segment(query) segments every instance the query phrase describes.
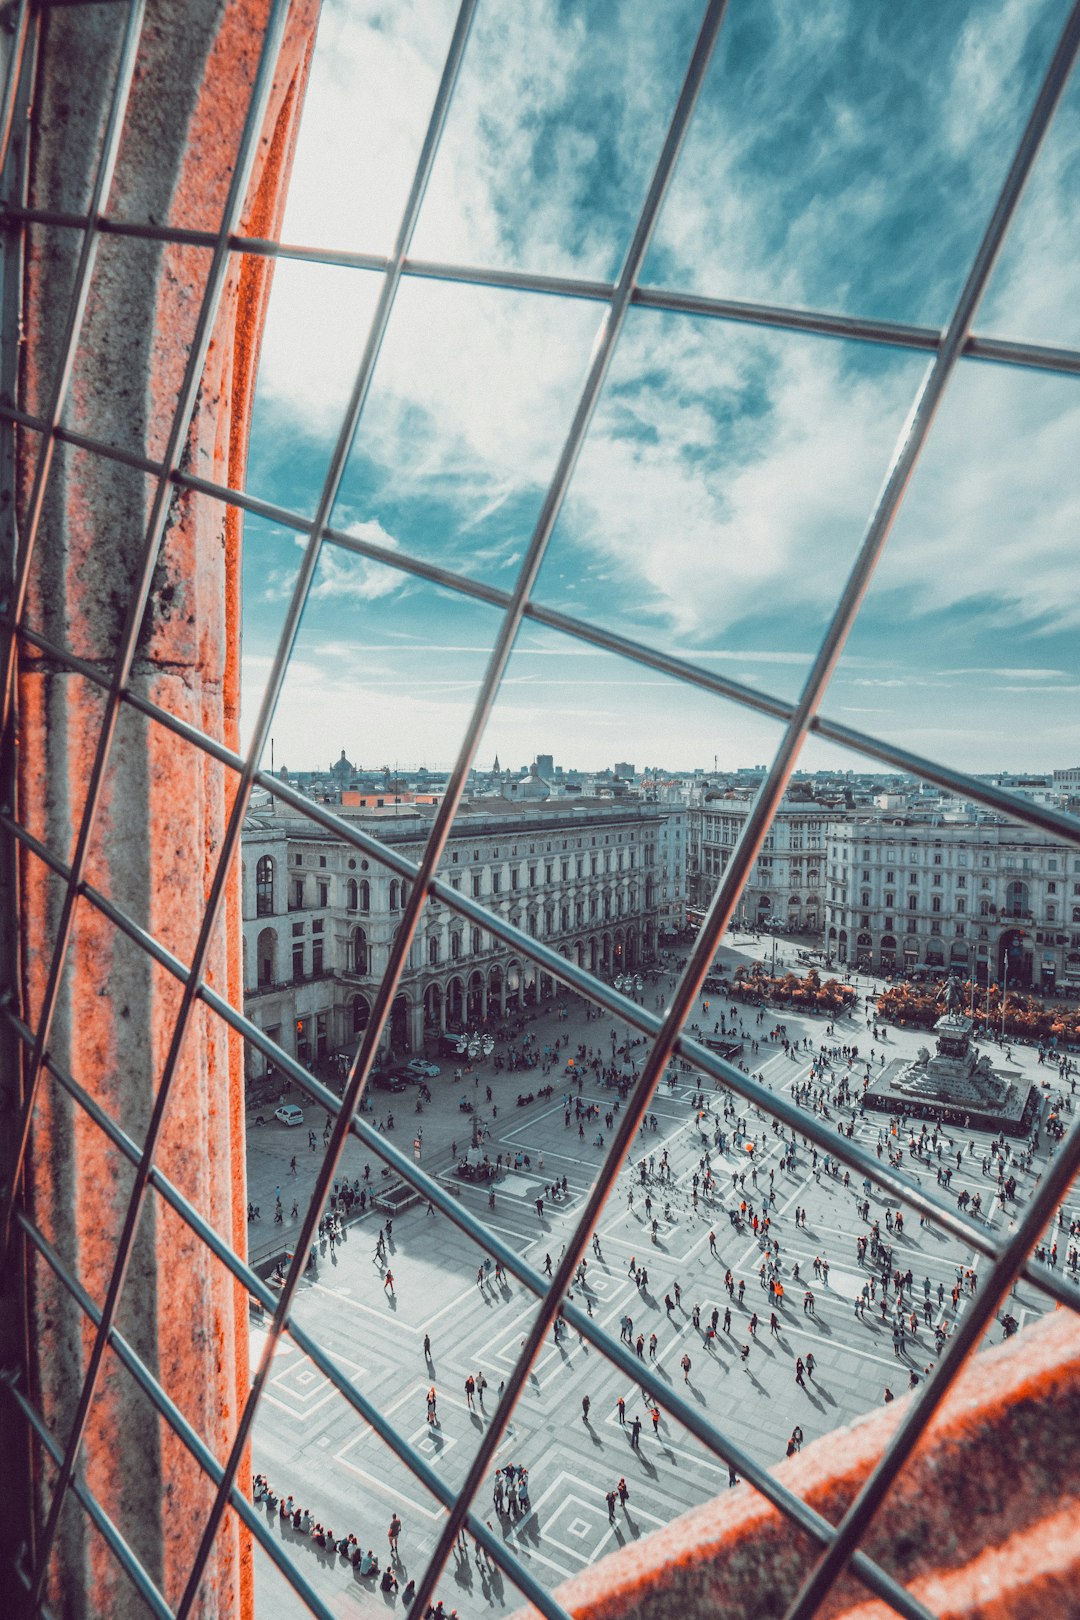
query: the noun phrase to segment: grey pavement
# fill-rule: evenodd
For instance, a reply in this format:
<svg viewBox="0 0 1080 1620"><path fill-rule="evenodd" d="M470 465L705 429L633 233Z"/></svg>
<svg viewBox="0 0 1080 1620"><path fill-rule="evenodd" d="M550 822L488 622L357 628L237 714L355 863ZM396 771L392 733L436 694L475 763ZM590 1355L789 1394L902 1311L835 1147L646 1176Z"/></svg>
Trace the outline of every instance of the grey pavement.
<svg viewBox="0 0 1080 1620"><path fill-rule="evenodd" d="M728 1487L728 1468L666 1417L654 1434L645 1395L682 1378L681 1357L691 1356L689 1393L732 1438L770 1466L783 1458L795 1424L807 1442L881 1405L885 1387L905 1394L910 1373L934 1362L933 1333L921 1324L922 1277L932 1279L935 1320L951 1321L955 1268L979 1264L952 1240L910 1219L894 1246L894 1264L914 1272L921 1327L901 1360L875 1310L857 1319L852 1301L867 1276L856 1254L858 1189L820 1171L803 1145L792 1168L779 1169L783 1142L747 1105L707 1088L706 1129L721 1124L730 1133L725 1154L710 1148L718 1201L692 1200L703 1143L687 1077L655 1098L656 1129L640 1137L600 1220L601 1257L590 1256L583 1300L616 1337L625 1314L647 1339L640 1382L633 1385L573 1332L544 1346L496 1458L528 1467L531 1511L517 1519L495 1513L489 1481L478 1504L488 1524L551 1587L616 1546L637 1538ZM394 1219L389 1258L396 1290L388 1294L374 1249L380 1218L365 1215L300 1287L297 1315L424 1458L453 1486L461 1484L535 1305L518 1283L476 1278L484 1257L456 1227L421 1204ZM254 1428L253 1467L339 1535L351 1532L384 1563L390 1514L402 1517L399 1580L419 1575L439 1533L443 1510L288 1339L283 1342ZM492 1154L528 1151L533 1167L498 1182L493 1214L485 1190L454 1182L465 1201L540 1269L571 1232L601 1157L592 1126L565 1126L562 1097L577 1090L557 1071L552 1101L516 1109L518 1090L536 1090L540 1073L494 1075L489 1063L476 1076ZM266 1216L279 1181L287 1209L311 1187L317 1160L301 1131L266 1125L251 1133L249 1177ZM396 1601L273 1515L272 1528L337 1615L382 1613ZM469 1119L459 1113L450 1063L422 1117L411 1114L414 1092L379 1100L373 1118L394 1110L396 1132L423 1123L425 1165L450 1180L450 1144L467 1140ZM779 1335L769 1333L769 1299L758 1279L761 1252L751 1230L735 1231L729 1219L733 1174L745 1174L745 1193L758 1209L772 1170L775 1180L774 1223L786 1292ZM521 1605L521 1596L469 1543L445 1570L438 1594L464 1617L504 1613ZM792 1039L870 1047L862 1009L826 1037L824 1020L767 1012L761 1027L750 1007L740 1017L749 1040L782 1019ZM541 1047L562 1034L610 1054L610 1019L589 1020L580 1003L530 1024ZM260 1620L302 1613L299 1601L257 1548L256 1591ZM792 1063L778 1044L765 1042L747 1061L775 1090L807 1077L810 1053ZM758 1185L721 1112L725 1105L767 1141L755 1157ZM671 1181L641 1186L638 1162L668 1149ZM954 1174L951 1192L992 1189L976 1160ZM1025 1283L1011 1302L1021 1325L1047 1304ZM534 1200L563 1174L569 1191L561 1207L548 1200L540 1222ZM890 1031L886 1054L913 1053L925 1035ZM630 1499L609 1523L605 1494L624 1475ZM704 1330L715 1305L721 1329L713 1351L692 1323L695 1304ZM585 1082L583 1098L611 1111L616 1094ZM470 1411L464 1379L483 1372L488 1388ZM817 1366L802 1388L795 1381L796 1358L812 1352ZM362 1176L366 1155L350 1142L344 1173ZM1014 1047L1014 1062L1040 1080L1034 1052ZM856 1137L874 1147L881 1121L858 1121ZM654 1241L642 1204L648 1190L660 1224ZM723 1279L729 1267L746 1296L729 1301ZM631 1257L649 1272L643 1291L630 1276ZM435 1385L438 1424L427 1421L426 1394ZM830 1262L827 1284L814 1277L815 1256ZM679 1281L682 1301L669 1313L663 1301ZM885 1203L873 1192L871 1215L884 1225ZM639 1450L629 1443L634 1416L643 1422ZM1023 1198L1045 1159L1020 1177ZM804 1311L804 1284L814 1291L814 1314ZM254 1326L251 1357L259 1358L261 1328ZM794 1227L795 1207L806 1208L806 1227ZM994 1225L1016 1217L992 1206ZM756 1340L747 1331L752 1311L760 1317ZM657 1333L655 1363L646 1346ZM980 1150L990 1138L969 1133ZM732 1331L721 1331L728 1304Z"/></svg>

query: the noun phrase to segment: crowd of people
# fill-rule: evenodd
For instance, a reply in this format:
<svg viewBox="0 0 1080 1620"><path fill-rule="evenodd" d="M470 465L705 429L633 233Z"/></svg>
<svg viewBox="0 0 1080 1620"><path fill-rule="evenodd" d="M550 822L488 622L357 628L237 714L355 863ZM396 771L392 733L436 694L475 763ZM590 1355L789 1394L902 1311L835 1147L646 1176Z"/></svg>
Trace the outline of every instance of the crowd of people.
<svg viewBox="0 0 1080 1620"><path fill-rule="evenodd" d="M383 1568L371 1547L366 1548L355 1534L349 1533L339 1536L328 1526L317 1520L308 1508L301 1506L291 1493L284 1497L275 1491L264 1474L254 1475L252 1495L253 1502L277 1513L279 1520L301 1536L308 1538L313 1545L350 1563L359 1579L372 1579L384 1593L395 1594L399 1591L400 1582L393 1566L398 1556L398 1541L402 1523L396 1514L392 1515L388 1532L389 1560ZM401 1591L403 1603L410 1602L415 1591L415 1581L409 1580Z"/></svg>

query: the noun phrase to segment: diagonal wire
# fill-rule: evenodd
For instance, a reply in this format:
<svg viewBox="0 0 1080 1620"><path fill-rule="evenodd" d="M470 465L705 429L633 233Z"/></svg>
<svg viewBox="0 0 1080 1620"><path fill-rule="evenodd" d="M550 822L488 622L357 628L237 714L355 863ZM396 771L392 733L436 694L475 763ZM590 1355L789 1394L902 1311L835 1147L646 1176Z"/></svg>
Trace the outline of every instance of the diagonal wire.
<svg viewBox="0 0 1080 1620"><path fill-rule="evenodd" d="M168 512L170 483L168 473L179 461L194 406L229 261L227 239L242 210L281 47L289 0L273 0L225 204L218 248L211 265L168 438L165 466L152 502L144 548L124 626L98 741L35 1040L33 1063L6 1220L10 1217L30 1134L35 1097L73 922L75 908L103 787L122 693L130 674ZM120 1297L154 1151L163 1122L179 1046L174 1037L155 1101L141 1161L126 1210L102 1314L102 1327L95 1338L39 1548L30 1605L38 1604L65 1495L73 1473L103 1360L107 1336Z"/></svg>
<svg viewBox="0 0 1080 1620"><path fill-rule="evenodd" d="M787 1612L784 1620L810 1620L837 1581L892 1486L963 1367L1019 1273L1026 1256L1053 1215L1056 1202L1064 1196L1080 1165L1080 1120L1076 1120L1013 1233L972 1299L956 1332L951 1337L942 1356L912 1402L886 1448L841 1521L836 1536L806 1580Z"/></svg>
<svg viewBox="0 0 1080 1620"><path fill-rule="evenodd" d="M1021 797L1007 789L817 713L809 724L815 735L902 772L924 779L961 798L980 804L1002 816L1080 847L1080 819L1068 812ZM662 650L531 600L524 609L524 618L713 695L785 722L794 714L794 701L745 684ZM505 608L510 603L510 592L329 527L324 538L344 549L493 606ZM240 772L244 759L197 727L155 704L142 693L127 691L123 700L171 731ZM20 626L17 634L91 682L108 690L110 682L97 667L28 626ZM309 521L292 517L251 497L243 497L240 506L304 530ZM181 474L173 482L214 495L215 485ZM257 773L255 784L280 797L281 791L276 780ZM297 805L305 815L312 815L309 800Z"/></svg>
<svg viewBox="0 0 1080 1620"><path fill-rule="evenodd" d="M426 850L421 872L409 902L415 907L410 928L402 927L405 951L443 846L524 615L524 608L534 586L631 303L633 288L639 274L691 120L726 9L726 0L709 0L676 105L611 302L595 344L593 359L554 476L547 492L507 612ZM569 1252L560 1263L505 1386L502 1398L479 1446L426 1569L418 1583L410 1612L413 1618L421 1616L455 1542L461 1524L495 1450L571 1274ZM404 950L398 949L398 973L404 960Z"/></svg>
<svg viewBox="0 0 1080 1620"><path fill-rule="evenodd" d="M243 205L245 182L254 158L254 134L245 127L226 205L226 219L208 276L148 520L146 539L118 648L89 781L72 866L74 880L65 893L39 1017L38 1034L30 1065L11 1179L12 1194L0 1230L0 1253L6 1253L10 1232L11 1209L20 1184L30 1136L42 1055L49 1038L74 918L77 885L81 878L97 816L119 708L130 672L152 582L155 563L168 514L171 474L181 457L185 435L198 388L218 300L229 259L226 241ZM273 0L274 10L267 36L281 37L287 0ZM264 99L269 92L270 70L264 54L260 59L259 82ZM130 52L126 64L129 82L135 70L134 54Z"/></svg>
<svg viewBox="0 0 1080 1620"><path fill-rule="evenodd" d="M843 312L751 301L662 286L635 287L631 302L637 307L831 338L841 338L899 349L934 352L940 338L940 329ZM406 258L401 270L405 278L463 283L491 288L605 303L611 300L613 284L598 280L509 268ZM10 222L82 230L91 225L103 235L193 247L214 247L214 232L161 222L124 220L103 214L93 215L0 202L0 208ZM1080 350L988 334L971 333L964 342L963 355L970 359L1074 375L1080 373ZM386 274L391 262L385 255L234 234L228 240L233 253ZM13 419L9 408L0 409L0 418Z"/></svg>
<svg viewBox="0 0 1080 1620"><path fill-rule="evenodd" d="M664 1029L654 1045L634 1093L552 1285L552 1295L561 1294L582 1253L614 1176L667 1062L677 1030L683 1024L779 804L810 723L850 629L967 334L973 314L992 269L1024 183L1064 85L1076 46L1072 36L1080 8L1078 4L1045 78L1040 94L935 360L916 399L865 536L778 752L750 811L666 1017ZM518 1391L554 1311L551 1295L535 1321L491 1427L501 1432L499 1418ZM474 1494L492 1452L483 1442L462 1488L463 1496ZM442 1551L444 1560L461 1516L460 1508L444 1531L433 1564ZM413 1613L418 1616L432 1588L431 1569L419 1585Z"/></svg>
<svg viewBox="0 0 1080 1620"><path fill-rule="evenodd" d="M1080 2L1076 2L1067 21L940 346L938 356L925 378L861 547L782 742L746 822L700 934L679 991L698 988L781 799L800 747L855 617L958 357L978 304L994 266L1032 166L1067 81L1080 43ZM814 1589L820 1596L829 1590L844 1557L833 1546L816 1571ZM646 1065L641 1084L659 1080L656 1047ZM677 993L681 1014L690 1005ZM813 1612L809 1605L800 1607L801 1618Z"/></svg>
<svg viewBox="0 0 1080 1620"><path fill-rule="evenodd" d="M692 96L681 119L677 112L610 310L601 326L585 386L536 525L511 604L491 658L461 750L428 839L417 882L412 889L377 992L369 1023L346 1082L343 1109L323 1160L279 1308L238 1429L231 1460L235 1468L269 1369L269 1361L289 1299L301 1273L308 1242L345 1139L347 1119L360 1095L407 956L428 885L439 860L464 787L479 738L496 694L521 621L522 610L536 577L627 310L633 282L643 258L690 111ZM284 673L280 658L291 628L287 622L260 714L263 737L255 737L249 759L258 758ZM724 10L724 0L714 0L707 9L698 46L714 37ZM692 80L695 97L705 65L697 47L680 105ZM219 1492L199 1553L203 1560L222 1508ZM443 1537L434 1555L440 1569L454 1540ZM433 1563L418 1589L414 1610L424 1590L439 1574ZM190 1582L176 1620L184 1620L193 1590ZM401 259L408 245L404 223L398 243ZM308 589L310 578L297 581L297 592ZM315 528L309 546L319 544L320 530ZM460 1499L450 1518L465 1511ZM449 60L444 82L451 76Z"/></svg>
<svg viewBox="0 0 1080 1620"><path fill-rule="evenodd" d="M29 0L19 0L16 17L12 29L13 34L0 111L0 176L5 171L11 138L20 78L22 73L29 33L30 9ZM85 228L88 232L91 228L88 219Z"/></svg>
<svg viewBox="0 0 1080 1620"><path fill-rule="evenodd" d="M220 853L204 922L209 923L222 898L229 863L239 841L255 774L266 742L321 551L325 529L334 506L400 284L402 267L430 178L475 13L476 0L461 0L455 27L398 232L393 259L385 277L338 438L328 468L316 514L269 675ZM340 1115L320 1167L298 1237L296 1251L236 1430L222 1485L216 1495L177 1611L177 1620L184 1620L195 1600L209 1553L226 1504L226 1484L235 1477L287 1312L304 1267L309 1246L347 1133L347 1120L360 1093L368 1066L354 1065L345 1090L350 1104ZM182 1014L194 1004L193 986L188 989ZM388 987L385 977L379 992L386 998ZM418 905L423 899L422 890L411 897ZM406 949L409 937L403 925Z"/></svg>

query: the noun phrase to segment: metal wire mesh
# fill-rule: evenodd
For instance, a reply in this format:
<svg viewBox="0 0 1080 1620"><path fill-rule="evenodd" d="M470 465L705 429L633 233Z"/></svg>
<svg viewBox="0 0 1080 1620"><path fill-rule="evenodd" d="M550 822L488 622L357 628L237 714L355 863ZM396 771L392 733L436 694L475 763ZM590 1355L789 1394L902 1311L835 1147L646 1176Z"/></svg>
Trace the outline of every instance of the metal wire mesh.
<svg viewBox="0 0 1080 1620"><path fill-rule="evenodd" d="M27 206L9 172L4 212L9 229L43 225L80 234L80 254L52 396L43 416L0 403L0 421L39 435L36 469L6 608L2 693L6 746L12 747L13 692L20 644L44 651L103 691L102 720L77 840L69 861L46 848L7 807L0 812L5 837L40 859L62 884L64 896L43 1003L31 1024L9 999L3 1015L29 1056L12 1189L3 1220L55 1272L93 1328L93 1344L70 1436L62 1447L16 1382L9 1391L56 1469L51 1506L28 1581L32 1610L44 1612L42 1593L61 1510L73 1498L91 1518L153 1614L185 1620L196 1598L225 1510L232 1508L314 1615L330 1617L329 1607L273 1539L236 1480L278 1343L285 1332L447 1511L436 1549L416 1588L412 1613L421 1615L463 1526L544 1615L564 1620L565 1611L471 1507L543 1340L558 1315L634 1380L639 1368L633 1355L564 1296L670 1057L676 1054L839 1159L991 1261L980 1292L840 1526L832 1526L677 1393L660 1391L658 1403L812 1538L821 1554L789 1612L793 1620L813 1614L847 1565L901 1615L926 1617L926 1608L860 1549L862 1535L1011 1284L1021 1272L1059 1302L1080 1309L1076 1287L1029 1255L1080 1163L1080 1131L1075 1125L1013 1232L1005 1242L688 1037L682 1028L810 732L1080 846L1076 820L821 715L819 708L952 373L962 357L1068 375L1080 373L1080 352L973 333L974 317L1080 45L1080 4L1070 13L951 317L942 330L714 298L638 284L648 248L725 14L724 0L707 4L673 115L619 273L612 283L410 259L410 245L469 38L476 0L463 0L392 253L387 257L313 248L239 234L243 203L288 6L273 4L227 203L216 233L108 216L105 209L144 23L143 0L131 0L91 202L85 215ZM532 600L537 577L628 312L634 306L923 351L930 360L858 552L797 701L784 700ZM656 1016L435 875L520 627L528 620L781 722L784 735L747 819L665 1017ZM424 905L437 899L649 1039L650 1052L554 1277L546 1278L356 1112ZM335 529L330 520L400 284L408 277L456 280L483 287L591 300L602 309L599 338L513 589L509 591ZM259 768L321 554L330 545L499 609L500 631L422 858L416 863ZM495 1413L459 1490L454 1492L294 1316L294 1297L322 1208L350 1134L377 1155L533 1293L539 1305ZM408 902L341 1100L206 982L204 971L252 792L256 787L410 883ZM382 276L380 295L313 518L194 475L179 466L230 253L237 252L354 266ZM248 751L243 757L131 688L132 660L173 491L204 494L278 523L302 537L304 552ZM284 1287L273 1292L154 1163L180 1051L194 1006L205 1005L334 1119ZM185 964L87 880L87 861L119 715L128 706L235 772L235 794L192 960ZM108 235L200 246L211 254L194 341L162 458L151 462L61 424L98 245ZM217 1460L115 1324L143 1200L152 1189L266 1310L271 1322L225 1464ZM26 622L27 586L53 454L61 443L141 470L154 488L139 566L109 678ZM80 897L183 988L150 1124L140 1146L47 1051ZM213 1483L215 1497L178 1606L173 1610L76 1469L106 1351L116 1354ZM38 1088L60 1086L135 1172L107 1295L99 1307L19 1201ZM0 116L1 162L33 57L34 11L19 6Z"/></svg>

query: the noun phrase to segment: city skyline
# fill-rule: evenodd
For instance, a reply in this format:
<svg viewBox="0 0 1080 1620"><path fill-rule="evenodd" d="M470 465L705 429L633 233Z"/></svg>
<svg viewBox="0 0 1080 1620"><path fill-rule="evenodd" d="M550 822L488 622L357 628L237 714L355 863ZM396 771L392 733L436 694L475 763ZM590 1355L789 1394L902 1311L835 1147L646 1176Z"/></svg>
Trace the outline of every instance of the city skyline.
<svg viewBox="0 0 1080 1620"><path fill-rule="evenodd" d="M537 582L535 599L789 699L797 697L928 362L919 352L635 309L630 314ZM919 27L843 4L816 13L732 5L645 268L644 283L935 327L945 322L1064 13L1057 0L919 13ZM1077 752L1080 664L1073 543L1080 491L1072 448L1079 420L1070 378L964 360L953 381L824 706L836 719L974 771L996 768L1007 737L1017 770ZM676 3L659 18L608 7L601 16L480 6L412 250L414 256L604 280L614 275L661 139L699 8ZM402 284L332 518L336 527L508 590L513 584L585 374L602 311L589 302L408 277ZM373 754L452 759L498 630L498 611L336 548L325 549L273 730L283 757L334 739L350 709ZM450 4L397 7L392 34L376 8L325 6L283 235L287 239L388 253L454 16ZM536 626L523 628L479 753L501 755L542 722L566 757L625 733L635 753L770 758L780 733L773 723ZM381 280L370 271L284 261L277 263L254 416L248 488L301 514L312 514ZM1074 342L1080 89L1067 90L975 324L978 331L1051 343ZM250 515L246 518L244 724L249 727L301 554L295 534ZM825 765L855 764L855 758L814 745Z"/></svg>

